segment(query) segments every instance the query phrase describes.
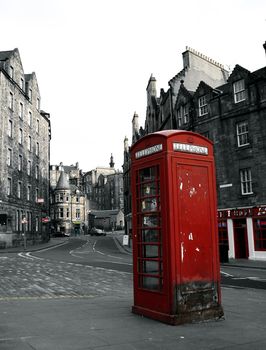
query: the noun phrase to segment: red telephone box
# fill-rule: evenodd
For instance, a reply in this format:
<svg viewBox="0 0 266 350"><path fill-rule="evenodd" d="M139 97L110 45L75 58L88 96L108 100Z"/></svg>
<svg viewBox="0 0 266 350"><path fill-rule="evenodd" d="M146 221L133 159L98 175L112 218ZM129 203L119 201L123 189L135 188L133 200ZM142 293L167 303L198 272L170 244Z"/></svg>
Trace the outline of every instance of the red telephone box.
<svg viewBox="0 0 266 350"><path fill-rule="evenodd" d="M145 136L132 146L131 151L132 210L134 293L134 304L131 309L134 313L142 315L171 324L176 324L223 317L223 310L221 305L220 282L220 272L218 247L215 168L212 142L201 135L191 132L170 130L158 132Z"/></svg>

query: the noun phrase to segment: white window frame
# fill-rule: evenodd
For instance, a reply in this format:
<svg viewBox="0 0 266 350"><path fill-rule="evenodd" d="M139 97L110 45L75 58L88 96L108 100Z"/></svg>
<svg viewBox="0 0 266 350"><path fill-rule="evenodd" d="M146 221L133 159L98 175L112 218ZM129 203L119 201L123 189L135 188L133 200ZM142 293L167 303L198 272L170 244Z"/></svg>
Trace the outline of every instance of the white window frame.
<svg viewBox="0 0 266 350"><path fill-rule="evenodd" d="M199 115L200 117L205 115L208 114L208 110L207 97L208 96L204 95L200 97L199 97L198 101L199 111Z"/></svg>
<svg viewBox="0 0 266 350"><path fill-rule="evenodd" d="M24 92L24 80L25 79L21 78L20 83L20 87Z"/></svg>
<svg viewBox="0 0 266 350"><path fill-rule="evenodd" d="M32 124L32 113L30 110L28 113L28 124L31 128Z"/></svg>
<svg viewBox="0 0 266 350"><path fill-rule="evenodd" d="M39 188L36 188L35 193L35 200L37 203L39 196Z"/></svg>
<svg viewBox="0 0 266 350"><path fill-rule="evenodd" d="M188 104L184 104L186 105L181 105L178 111L178 125L179 127L183 125L183 124L187 124L189 121L189 115L188 108Z"/></svg>
<svg viewBox="0 0 266 350"><path fill-rule="evenodd" d="M28 93L29 101L32 102L32 90L33 89L29 88Z"/></svg>
<svg viewBox="0 0 266 350"><path fill-rule="evenodd" d="M39 142L36 142L36 156L39 156L40 151L40 147Z"/></svg>
<svg viewBox="0 0 266 350"><path fill-rule="evenodd" d="M251 170L250 168L240 169L240 175L241 189L241 193L242 195L246 195L253 194L252 187L252 183Z"/></svg>
<svg viewBox="0 0 266 350"><path fill-rule="evenodd" d="M9 176L7 179L7 187L6 192L7 190L7 195L10 196L12 192L12 180Z"/></svg>
<svg viewBox="0 0 266 350"><path fill-rule="evenodd" d="M39 133L40 127L40 122L38 118L36 121L36 133Z"/></svg>
<svg viewBox="0 0 266 350"><path fill-rule="evenodd" d="M18 156L18 170L21 171L22 171L23 163L23 157L20 153Z"/></svg>
<svg viewBox="0 0 266 350"><path fill-rule="evenodd" d="M37 181L39 178L39 165L36 165L35 170L35 177Z"/></svg>
<svg viewBox="0 0 266 350"><path fill-rule="evenodd" d="M7 150L7 164L8 166L12 166L12 150L13 149L9 148Z"/></svg>
<svg viewBox="0 0 266 350"><path fill-rule="evenodd" d="M22 102L20 102L19 109L19 115L20 119L23 119L24 115L24 106Z"/></svg>
<svg viewBox="0 0 266 350"><path fill-rule="evenodd" d="M27 175L31 176L31 160L28 160L27 165Z"/></svg>
<svg viewBox="0 0 266 350"><path fill-rule="evenodd" d="M37 110L40 111L40 99L41 98L37 97Z"/></svg>
<svg viewBox="0 0 266 350"><path fill-rule="evenodd" d="M20 198L21 198L22 188L22 182L20 181L18 181L17 193L17 197Z"/></svg>
<svg viewBox="0 0 266 350"><path fill-rule="evenodd" d="M234 97L234 102L237 103L238 103L245 100L246 98L245 86L245 82L244 79L241 79L233 83Z"/></svg>
<svg viewBox="0 0 266 350"><path fill-rule="evenodd" d="M11 139L13 135L13 124L12 120L9 119L8 122L8 135Z"/></svg>
<svg viewBox="0 0 266 350"><path fill-rule="evenodd" d="M27 201L30 201L30 196L31 186L29 185L27 185Z"/></svg>
<svg viewBox="0 0 266 350"><path fill-rule="evenodd" d="M22 146L23 142L23 129L21 128L19 128L18 140L19 144L21 144Z"/></svg>
<svg viewBox="0 0 266 350"><path fill-rule="evenodd" d="M28 136L28 150L31 151L32 149L32 140L31 136Z"/></svg>
<svg viewBox="0 0 266 350"><path fill-rule="evenodd" d="M10 92L9 95L9 107L13 112L14 108L14 96L12 92Z"/></svg>
<svg viewBox="0 0 266 350"><path fill-rule="evenodd" d="M11 66L9 67L10 75L11 79L14 79L14 70L13 66Z"/></svg>
<svg viewBox="0 0 266 350"><path fill-rule="evenodd" d="M237 134L237 141L238 147L242 147L248 145L249 145L248 128L248 123L247 121L243 121L236 124Z"/></svg>

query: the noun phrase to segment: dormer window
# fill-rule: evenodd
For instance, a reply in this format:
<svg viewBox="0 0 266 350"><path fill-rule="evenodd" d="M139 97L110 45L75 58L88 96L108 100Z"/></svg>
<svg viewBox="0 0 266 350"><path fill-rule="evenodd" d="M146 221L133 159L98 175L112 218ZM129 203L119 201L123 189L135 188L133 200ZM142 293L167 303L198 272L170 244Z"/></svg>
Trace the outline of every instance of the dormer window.
<svg viewBox="0 0 266 350"><path fill-rule="evenodd" d="M242 79L237 81L233 84L234 94L234 102L237 103L242 101L246 99L245 86L244 79Z"/></svg>
<svg viewBox="0 0 266 350"><path fill-rule="evenodd" d="M199 110L199 116L202 116L208 114L208 108L206 95L203 95L205 96L201 96L198 100Z"/></svg>
<svg viewBox="0 0 266 350"><path fill-rule="evenodd" d="M185 105L181 105L178 111L178 125L179 127L184 124L186 124L190 121L189 120L188 105L187 104Z"/></svg>

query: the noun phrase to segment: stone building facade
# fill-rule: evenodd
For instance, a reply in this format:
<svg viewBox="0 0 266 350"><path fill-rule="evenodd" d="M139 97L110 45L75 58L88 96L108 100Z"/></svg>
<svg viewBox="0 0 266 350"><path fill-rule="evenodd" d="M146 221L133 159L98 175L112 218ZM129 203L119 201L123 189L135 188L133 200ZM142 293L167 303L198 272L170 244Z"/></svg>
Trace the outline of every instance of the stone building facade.
<svg viewBox="0 0 266 350"><path fill-rule="evenodd" d="M123 209L124 205L123 184L123 175L122 171L114 169L114 162L112 154L110 160L109 167L98 167L83 174L83 188L86 195L89 201L89 206L90 210L104 210Z"/></svg>
<svg viewBox="0 0 266 350"><path fill-rule="evenodd" d="M61 235L78 235L86 233L87 227L87 209L85 196L81 189L77 186L75 184L71 184L69 176L69 173L65 172L62 166L58 180L55 187L51 191L50 199L51 211L51 230L52 234L56 236Z"/></svg>
<svg viewBox="0 0 266 350"><path fill-rule="evenodd" d="M266 175L266 151L265 136L266 110L266 67L251 72L237 64L230 75L224 70L223 66L192 49L188 49L186 55L183 54L184 62L184 69L169 82L169 90L165 93L162 89L159 99L156 95L156 80L152 77L149 82L147 91L148 97L148 103L144 134L165 129L180 129L189 130L202 134L213 141L215 154L217 179L219 234L220 246L228 247L229 258L245 258L266 260L266 195L264 179ZM142 136L143 129L133 135L133 142ZM206 73L213 74L215 76L207 78ZM203 75L200 71L202 66L205 71ZM191 73L188 80L188 68ZM207 62L201 65L202 60ZM191 63L196 66L191 68ZM126 152L125 159L129 156ZM124 167L128 166L126 161ZM208 65L210 69L205 69Z"/></svg>
<svg viewBox="0 0 266 350"><path fill-rule="evenodd" d="M45 240L49 238L48 224L42 219L49 216L49 177L50 143L51 136L50 115L40 109L41 97L35 72L25 75L18 49L0 52L0 241L2 246L10 246L21 243L24 232L29 241Z"/></svg>

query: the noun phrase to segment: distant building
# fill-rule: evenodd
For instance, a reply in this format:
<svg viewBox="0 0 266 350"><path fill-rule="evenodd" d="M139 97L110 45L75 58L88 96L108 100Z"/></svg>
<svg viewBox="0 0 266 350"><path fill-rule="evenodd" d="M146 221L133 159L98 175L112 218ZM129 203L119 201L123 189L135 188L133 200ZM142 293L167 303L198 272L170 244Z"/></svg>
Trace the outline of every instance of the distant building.
<svg viewBox="0 0 266 350"><path fill-rule="evenodd" d="M112 154L110 160L109 167L98 167L90 171L86 172L83 176L83 185L84 191L89 201L89 208L93 210L106 210L123 209L124 204L123 189L123 175L122 171L116 170L114 167L114 162Z"/></svg>
<svg viewBox="0 0 266 350"><path fill-rule="evenodd" d="M242 258L266 260L266 191L264 179L266 175L266 146L265 142L266 118L266 67L251 72L237 64L230 76L220 64L188 47L183 56L184 68L174 78L169 81L169 88L167 92L161 91L159 98L156 94L156 81L154 77L150 78L147 90L147 111L145 123L144 134L167 129L182 129L197 132L212 140L214 145L217 179L218 211L218 227L221 252L228 247L228 258ZM125 146L124 167L124 181L130 170L130 161L129 152ZM143 136L143 130L133 127L132 143ZM130 203L125 203L125 215L130 219ZM130 193L129 183L125 181L125 194ZM131 200L129 195L125 196L125 201ZM135 117L132 123L136 123Z"/></svg>
<svg viewBox="0 0 266 350"><path fill-rule="evenodd" d="M94 227L95 227L106 230L107 231L116 230L120 230L124 228L124 214L121 209L118 209L114 210L102 210L104 211L96 210L92 210L89 214L89 230Z"/></svg>
<svg viewBox="0 0 266 350"><path fill-rule="evenodd" d="M86 233L87 229L86 200L85 196L78 186L70 183L69 174L65 172L62 166L58 180L55 187L51 191L51 230L53 235L77 235Z"/></svg>
<svg viewBox="0 0 266 350"><path fill-rule="evenodd" d="M50 143L51 136L50 115L40 109L41 97L35 72L25 75L18 49L0 52L0 171L0 243L3 247L22 243L22 234L25 230L27 239L31 241L45 240L49 239L49 191L49 177Z"/></svg>

